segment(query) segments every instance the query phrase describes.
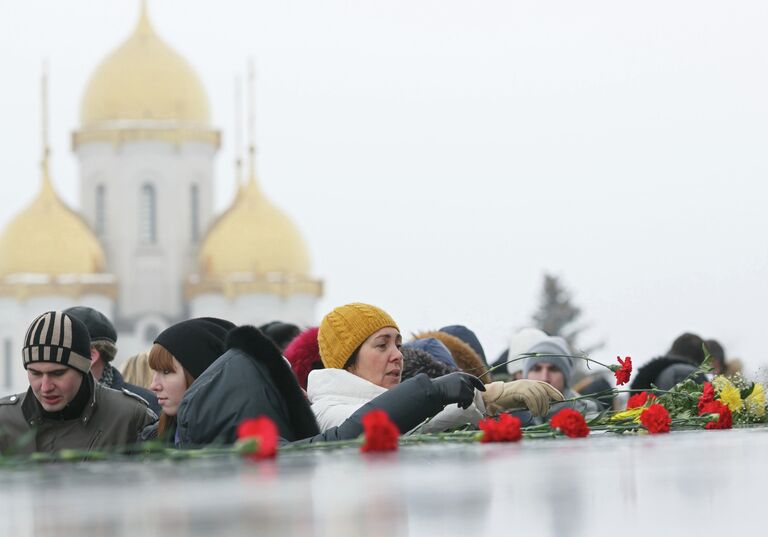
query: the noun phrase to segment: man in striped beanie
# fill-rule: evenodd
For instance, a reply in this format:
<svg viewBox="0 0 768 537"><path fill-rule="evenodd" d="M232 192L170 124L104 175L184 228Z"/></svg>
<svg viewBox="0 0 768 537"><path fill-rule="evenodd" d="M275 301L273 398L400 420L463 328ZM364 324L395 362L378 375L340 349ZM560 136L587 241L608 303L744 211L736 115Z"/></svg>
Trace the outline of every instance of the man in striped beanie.
<svg viewBox="0 0 768 537"><path fill-rule="evenodd" d="M38 451L52 452L67 449L91 450L131 444L137 441L139 432L157 419L141 398L125 390L121 392L107 388L96 382L90 372L90 337L86 326L75 317L61 311L51 311L38 316L30 325L23 339L22 356L30 386L26 393L12 395L0 399L0 452L27 453ZM29 430L35 430L30 440Z"/></svg>

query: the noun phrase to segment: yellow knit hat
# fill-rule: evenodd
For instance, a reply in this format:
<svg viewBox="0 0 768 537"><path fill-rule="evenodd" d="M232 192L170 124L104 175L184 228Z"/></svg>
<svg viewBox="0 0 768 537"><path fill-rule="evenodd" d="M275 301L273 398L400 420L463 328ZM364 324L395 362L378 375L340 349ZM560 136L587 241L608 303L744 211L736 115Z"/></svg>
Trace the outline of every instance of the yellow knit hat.
<svg viewBox="0 0 768 537"><path fill-rule="evenodd" d="M343 368L354 351L371 335L382 328L393 327L399 331L397 324L386 312L377 307L362 303L352 303L336 308L324 317L319 327L318 338L320 356L325 368Z"/></svg>

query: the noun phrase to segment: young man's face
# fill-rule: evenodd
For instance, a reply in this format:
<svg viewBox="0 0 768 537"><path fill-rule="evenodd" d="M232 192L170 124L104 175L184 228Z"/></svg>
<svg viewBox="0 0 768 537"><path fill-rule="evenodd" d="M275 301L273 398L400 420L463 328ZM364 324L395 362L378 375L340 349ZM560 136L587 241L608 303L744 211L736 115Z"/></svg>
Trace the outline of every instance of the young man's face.
<svg viewBox="0 0 768 537"><path fill-rule="evenodd" d="M563 372L553 364L546 362L539 362L532 366L527 377L530 380L540 380L548 383L560 391L563 392L565 385L565 378Z"/></svg>
<svg viewBox="0 0 768 537"><path fill-rule="evenodd" d="M30 385L35 396L46 412L58 412L74 399L83 381L83 375L78 371L70 367L55 363L41 363L28 364L27 372Z"/></svg>

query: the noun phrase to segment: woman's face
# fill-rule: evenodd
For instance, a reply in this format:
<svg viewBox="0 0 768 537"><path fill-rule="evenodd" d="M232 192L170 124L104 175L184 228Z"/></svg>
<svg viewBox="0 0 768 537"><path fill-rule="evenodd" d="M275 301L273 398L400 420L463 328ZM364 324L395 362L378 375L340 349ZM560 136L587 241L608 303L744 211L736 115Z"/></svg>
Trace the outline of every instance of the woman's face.
<svg viewBox="0 0 768 537"><path fill-rule="evenodd" d="M402 338L398 330L391 327L385 327L372 334L362 345L359 350L356 363L349 368L350 372L379 386L388 389L398 384L401 379L403 364L403 356L400 350Z"/></svg>
<svg viewBox="0 0 768 537"><path fill-rule="evenodd" d="M173 359L174 370L156 371L152 369L152 380L150 388L158 397L158 402L162 408L164 413L169 416L175 416L179 405L187 387L183 367L174 357Z"/></svg>

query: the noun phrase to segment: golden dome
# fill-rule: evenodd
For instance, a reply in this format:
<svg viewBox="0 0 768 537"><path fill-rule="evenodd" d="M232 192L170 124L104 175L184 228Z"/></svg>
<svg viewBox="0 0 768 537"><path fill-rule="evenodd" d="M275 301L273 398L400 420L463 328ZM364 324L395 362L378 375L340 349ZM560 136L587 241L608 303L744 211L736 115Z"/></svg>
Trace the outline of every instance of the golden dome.
<svg viewBox="0 0 768 537"><path fill-rule="evenodd" d="M56 194L49 179L46 160L43 164L43 177L41 190L29 206L20 213L9 223L0 237L0 276L24 273L45 274L51 276L58 276L66 274L89 274L103 272L105 265L105 257L101 245L84 220L67 206Z"/></svg>
<svg viewBox="0 0 768 537"><path fill-rule="evenodd" d="M138 23L132 35L103 61L91 77L83 97L81 109L81 124L85 127L94 127L110 121L143 120L182 122L190 126L207 126L209 121L209 107L205 90L197 75L187 61L156 35L149 21L143 1Z"/></svg>
<svg viewBox="0 0 768 537"><path fill-rule="evenodd" d="M310 265L307 249L299 231L290 219L262 194L252 174L251 179L239 191L231 207L211 226L201 247L199 258L202 278L207 279L225 277L240 273L262 274L273 273L308 276Z"/></svg>

